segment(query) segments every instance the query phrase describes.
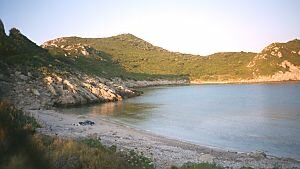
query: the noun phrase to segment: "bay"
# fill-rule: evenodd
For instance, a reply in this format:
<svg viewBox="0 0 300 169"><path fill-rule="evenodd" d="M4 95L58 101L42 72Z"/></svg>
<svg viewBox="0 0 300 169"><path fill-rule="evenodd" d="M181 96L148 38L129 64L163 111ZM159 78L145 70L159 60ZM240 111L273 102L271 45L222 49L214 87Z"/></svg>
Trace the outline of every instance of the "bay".
<svg viewBox="0 0 300 169"><path fill-rule="evenodd" d="M214 85L198 85L167 87L155 87L142 89L145 93L141 96L114 103L108 103L68 109L62 109L63 113L85 114L107 119L164 136L206 146L214 147L232 151L244 152L257 151L263 151L269 154L284 157L288 157L300 159L300 84L294 83L288 84L236 84Z"/></svg>

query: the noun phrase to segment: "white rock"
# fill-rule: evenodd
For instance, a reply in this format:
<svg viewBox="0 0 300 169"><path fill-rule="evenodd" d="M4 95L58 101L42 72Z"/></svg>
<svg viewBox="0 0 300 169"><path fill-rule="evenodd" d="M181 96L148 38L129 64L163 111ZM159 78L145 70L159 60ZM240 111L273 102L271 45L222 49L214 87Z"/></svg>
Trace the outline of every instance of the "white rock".
<svg viewBox="0 0 300 169"><path fill-rule="evenodd" d="M274 49L276 53L279 49L279 47L275 47L272 49Z"/></svg>
<svg viewBox="0 0 300 169"><path fill-rule="evenodd" d="M84 50L82 51L81 51L84 56L85 54L85 56L90 54L85 50Z"/></svg>
<svg viewBox="0 0 300 169"><path fill-rule="evenodd" d="M36 89L32 89L32 93L37 96L41 95L40 94L38 90Z"/></svg>
<svg viewBox="0 0 300 169"><path fill-rule="evenodd" d="M58 82L62 82L62 78L58 76L56 78Z"/></svg>
<svg viewBox="0 0 300 169"><path fill-rule="evenodd" d="M272 56L275 56L275 52L273 50L271 53Z"/></svg>

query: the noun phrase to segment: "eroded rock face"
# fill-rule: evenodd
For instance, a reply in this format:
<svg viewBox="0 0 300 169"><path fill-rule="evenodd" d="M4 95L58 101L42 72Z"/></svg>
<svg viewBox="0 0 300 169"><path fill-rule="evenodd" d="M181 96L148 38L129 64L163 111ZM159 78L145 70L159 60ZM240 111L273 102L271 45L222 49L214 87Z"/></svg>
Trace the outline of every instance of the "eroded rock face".
<svg viewBox="0 0 300 169"><path fill-rule="evenodd" d="M284 60L281 64L280 66L286 69L288 69L288 71L284 72L280 71L274 74L274 75L271 77L277 81L281 81L294 80L300 80L300 68L299 66L295 66L295 65L286 60Z"/></svg>
<svg viewBox="0 0 300 169"><path fill-rule="evenodd" d="M85 75L81 76L76 76L62 77L54 74L44 77L43 81L51 95L54 99L54 105L59 106L65 106L80 105L89 103L118 101L123 99L124 97L131 96L136 96L141 93L134 91L130 89L125 86L121 86L114 83L110 81L109 86L104 83L110 80L97 77L93 77Z"/></svg>
<svg viewBox="0 0 300 169"><path fill-rule="evenodd" d="M54 107L82 105L92 103L97 103L119 101L128 98L140 95L142 93L131 88L134 88L159 85L180 84L187 84L190 82L186 80L170 81L166 80L144 81L126 80L116 77L117 78L108 79L96 76L92 76L78 72L59 72L58 70L54 71L45 71L33 69L27 70L18 70L15 68L9 68L9 77L2 79L0 77L0 89L4 89L9 92L5 95L6 99L11 101L17 107L24 110L51 109ZM1 90L0 94L5 92Z"/></svg>
<svg viewBox="0 0 300 169"><path fill-rule="evenodd" d="M300 80L300 67L298 59L299 56L297 52L299 51L300 44L300 40L296 39L285 43L273 43L265 48L253 58L253 60L246 66L252 71L253 79L247 80L245 78L242 82L246 81L247 82L262 82L279 81ZM269 70L274 70L271 72L267 70Z"/></svg>
<svg viewBox="0 0 300 169"><path fill-rule="evenodd" d="M64 51L66 57L67 56L79 56L77 55L89 56L91 51L95 51L94 50L91 46L84 44L80 43L72 44L68 44L66 39L62 38L56 38L58 39L51 40L46 42L41 45L41 47L46 48L58 48Z"/></svg>
<svg viewBox="0 0 300 169"><path fill-rule="evenodd" d="M9 76L10 81L4 83L0 83L0 88L8 87L7 100L11 100L18 108L27 110L46 109L51 108L54 106L70 106L81 105L91 103L119 101L125 98L140 95L141 93L120 84L117 84L110 80L94 76L83 75L78 73L74 73L63 76L54 73L45 75L40 73L37 77L32 76L33 72L22 72L11 70L10 77Z"/></svg>
<svg viewBox="0 0 300 169"><path fill-rule="evenodd" d="M256 82L260 82L277 81L287 81L294 80L292 81L300 80L300 66L297 66L293 64L286 60L285 60L278 65L286 70L285 72L281 71L279 71L274 74L270 76L260 76L253 79L250 81Z"/></svg>

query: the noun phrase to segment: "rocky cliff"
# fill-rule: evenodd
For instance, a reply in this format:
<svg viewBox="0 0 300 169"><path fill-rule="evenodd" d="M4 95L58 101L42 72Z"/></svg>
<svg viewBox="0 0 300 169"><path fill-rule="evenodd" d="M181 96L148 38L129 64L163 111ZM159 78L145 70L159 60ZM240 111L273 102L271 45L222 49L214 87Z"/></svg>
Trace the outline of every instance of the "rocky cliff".
<svg viewBox="0 0 300 169"><path fill-rule="evenodd" d="M283 81L296 80L300 80L300 40L295 39L286 43L274 43L270 45L265 48L258 54L254 58L254 59L246 66L252 70L253 77L252 81L261 81L259 82L268 81Z"/></svg>
<svg viewBox="0 0 300 169"><path fill-rule="evenodd" d="M173 81L164 80L150 81L123 80L119 78L108 79L96 76L92 76L78 72L69 73L62 75L58 73L51 72L43 73L43 71L37 70L32 70L27 72L23 72L10 68L8 77L0 73L0 76L5 78L0 79L0 90L1 88L0 96L5 100L9 100L15 104L18 108L27 110L46 109L57 107L75 106L94 103L100 103L118 101L128 98L140 95L142 93L132 88L136 88L149 86L162 85L187 84L188 82L183 80Z"/></svg>
<svg viewBox="0 0 300 169"><path fill-rule="evenodd" d="M110 80L94 76L89 76L85 74L78 73L70 73L63 76L55 73L43 74L37 71L35 72L26 72L26 73L18 71L10 70L10 80L6 84L8 90L4 96L5 98L10 100L23 109L31 109L50 108L56 106L70 106L81 105L91 103L96 103L118 101L128 97L136 96L141 94L140 92L130 89L125 86L119 85ZM2 87L4 86L2 82Z"/></svg>

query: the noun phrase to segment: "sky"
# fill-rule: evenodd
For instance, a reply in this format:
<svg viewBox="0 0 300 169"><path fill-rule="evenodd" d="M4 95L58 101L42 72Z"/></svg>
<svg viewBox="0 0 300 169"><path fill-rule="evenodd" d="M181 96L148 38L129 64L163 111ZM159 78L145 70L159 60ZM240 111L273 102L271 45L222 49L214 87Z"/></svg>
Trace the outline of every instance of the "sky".
<svg viewBox="0 0 300 169"><path fill-rule="evenodd" d="M243 51L259 52L270 43L275 42L284 42L295 39L300 39L300 0L294 0L188 0L97 0L0 0L0 17L4 23L7 32L13 27L17 28L30 39L39 44L52 39L60 37L72 36L87 37L107 37L124 33L131 33L155 45L172 51L204 55L212 54L216 52Z"/></svg>

